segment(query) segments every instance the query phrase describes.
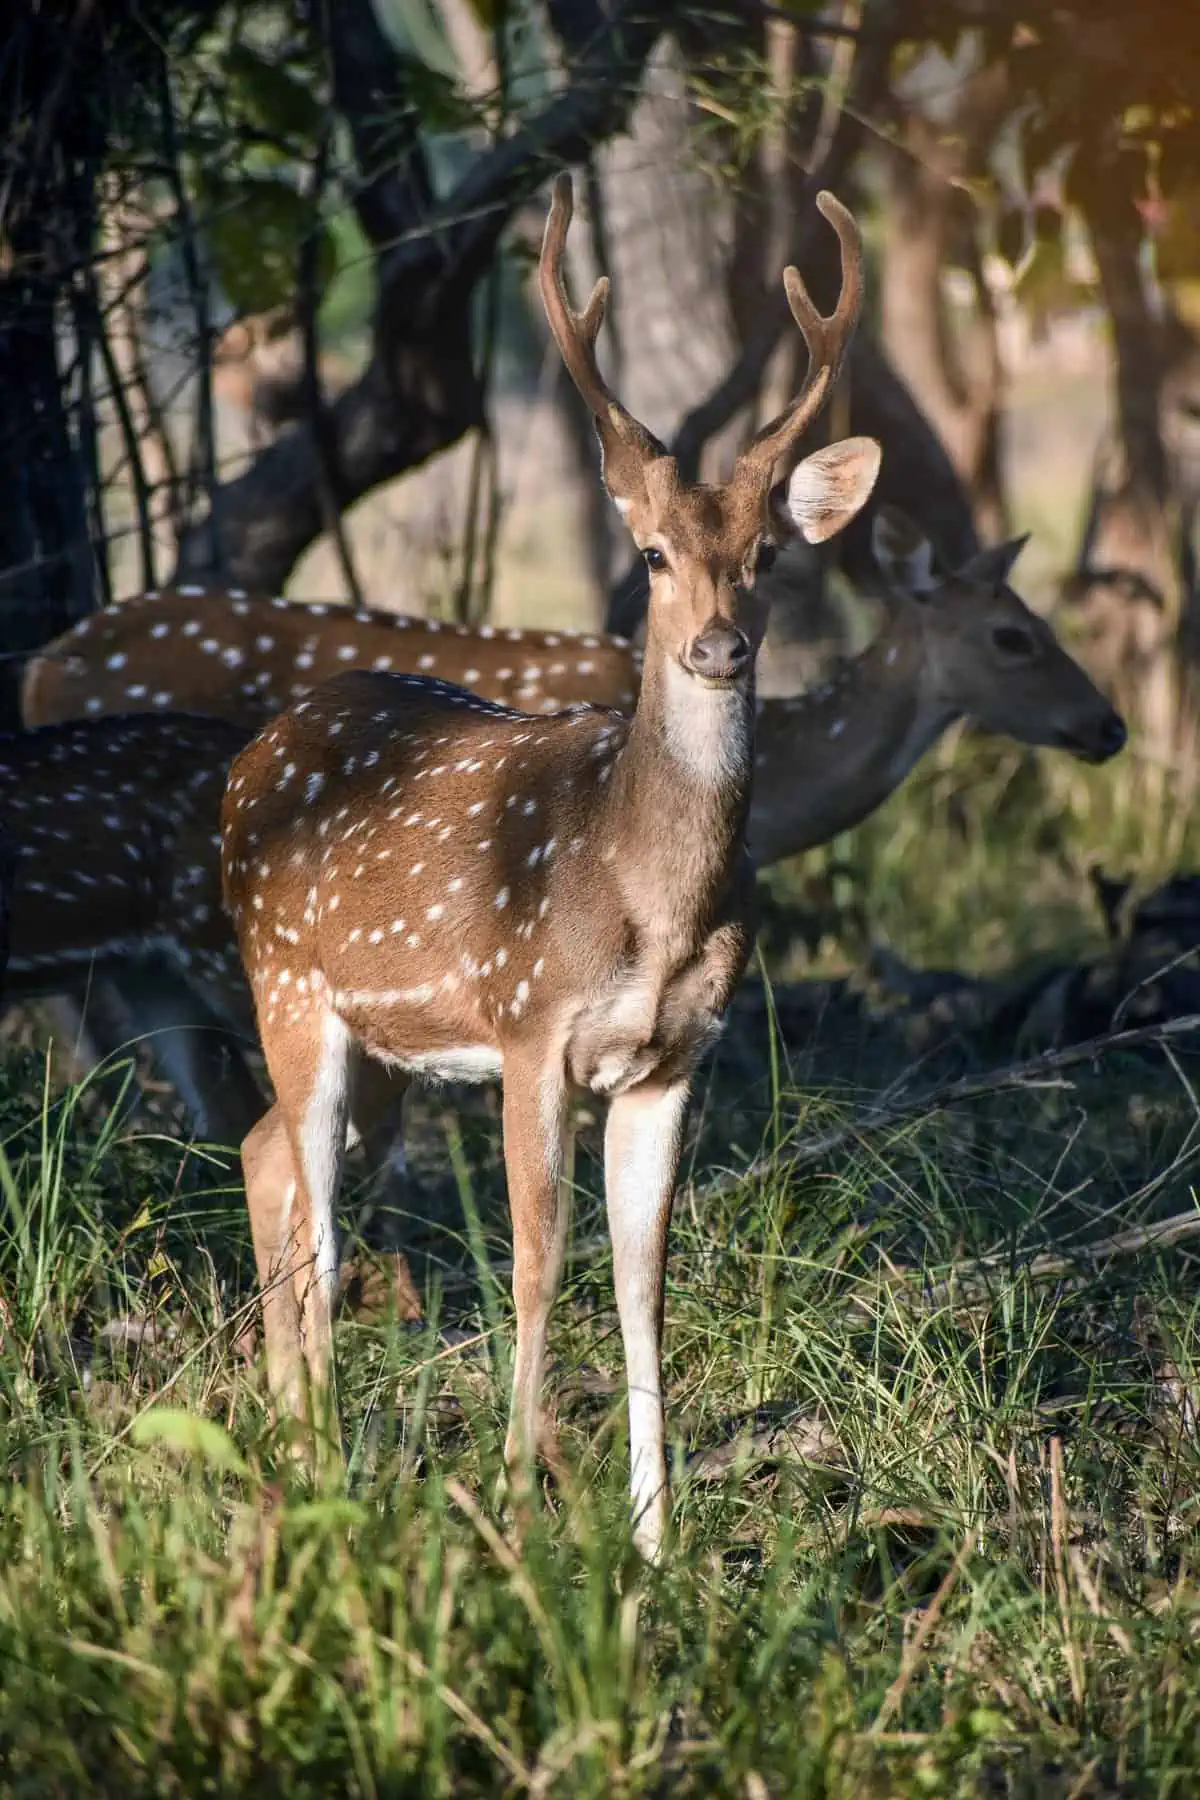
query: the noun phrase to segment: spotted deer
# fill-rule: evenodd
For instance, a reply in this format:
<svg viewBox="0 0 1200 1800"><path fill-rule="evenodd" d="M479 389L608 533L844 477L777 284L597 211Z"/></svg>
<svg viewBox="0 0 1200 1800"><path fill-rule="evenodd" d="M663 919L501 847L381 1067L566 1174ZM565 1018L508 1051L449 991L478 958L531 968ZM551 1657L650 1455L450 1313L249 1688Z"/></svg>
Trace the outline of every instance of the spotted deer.
<svg viewBox="0 0 1200 1800"><path fill-rule="evenodd" d="M105 1001L119 1041L161 1032L173 1040L181 1021L187 1027L183 1043L162 1042L167 1070L204 1139L235 1145L262 1114L264 1103L249 1069L218 1040L218 1027L253 1044L253 1011L221 899L218 846L220 802L231 762L251 733L228 722L177 715L165 721L146 715L73 722L0 738L0 814L14 845L17 867L10 917L6 1001L15 1002L64 993L86 995L115 974L124 1004Z"/></svg>
<svg viewBox="0 0 1200 1800"><path fill-rule="evenodd" d="M1124 748L1127 730L1120 715L1059 641L1051 626L1031 610L1008 583L1026 537L983 549L950 574L937 572L933 547L914 524L894 508L882 507L871 530L875 560L884 581L885 626L868 648L844 664L835 676L804 694L760 703L756 730L755 779L749 834L750 850L760 868L830 840L876 811L955 721L966 719L981 728L1028 745L1060 748L1086 762L1103 763Z"/></svg>
<svg viewBox="0 0 1200 1800"><path fill-rule="evenodd" d="M222 881L253 995L276 1104L242 1147L272 1386L282 1406L300 1413L306 1399L328 1405L332 1367L331 1308L337 1265L334 1214L348 1127L365 1130L360 1074L374 1062L408 1077L502 1078L504 1152L513 1225L517 1339L506 1465L524 1475L536 1442L548 1316L561 1276L567 1221L560 1174L569 1096L578 1088L606 1097L605 1184L628 1382L634 1534L645 1556L660 1554L668 1515L660 1357L666 1240L691 1070L716 1035L751 946L752 873L744 847L753 765L754 663L765 620L753 586L763 548L784 528L824 542L861 509L878 474L879 448L870 440L844 440L801 461L780 491L775 477L833 387L859 312L861 245L852 216L829 194L817 202L841 240L843 281L835 313L821 317L794 269L784 274L790 305L811 354L802 392L741 456L727 486L686 484L664 448L607 389L595 356L608 285L602 279L580 313L568 304L560 268L573 202L569 175L557 179L539 266L543 303L564 364L597 422L605 484L647 562L652 584L641 692L633 718L589 707L533 718L431 678L355 672L336 677L280 717L235 760L222 810Z"/></svg>
<svg viewBox="0 0 1200 1800"><path fill-rule="evenodd" d="M955 572L938 575L929 542L894 509L882 509L873 533L887 616L877 639L830 680L806 694L759 702L749 844L759 867L829 840L875 810L955 719L963 717L1022 742L1063 748L1086 760L1103 761L1124 743L1124 723L1043 621L1031 613L1007 581L1024 539L985 550ZM106 713L126 700L125 673L137 676L129 706L145 705L168 671L184 701L237 723L247 739L270 703L292 683L297 642L316 646L308 679L345 662L345 648L372 664L378 640L344 609L303 610L304 628L290 639L282 666L262 628L289 603L245 600L237 643L217 638L215 655L180 630L193 619L186 596L146 598L113 611L119 632L68 633L86 680L41 685L35 690L45 709L95 699ZM107 957L87 973L87 1035L95 1041L93 1061L133 1038L152 1036L154 1054L189 1109L202 1138L238 1143L257 1114L257 1087L230 1044L220 1044L213 1024L230 1013L226 989L209 996L202 963L184 961L175 955ZM75 885L72 836L55 828L62 777L51 735L21 761L20 787L30 817L48 819L42 835L25 845L47 883L86 900L86 889ZM454 632L442 639L439 665L460 684L470 675L488 698L509 678L510 635ZM76 982L87 931L70 909L34 918L41 934L41 986L46 993ZM144 784L151 804L162 803L143 771L153 772L175 726L174 715L156 710L143 733L122 804L136 824ZM562 704L587 698L595 667L635 684L639 673L626 646L603 639L604 659L568 658ZM185 721L182 730L197 768L211 761L215 794L238 739ZM217 852L202 839L195 846L214 896L220 891ZM98 723L90 741L100 753L93 809L105 806L104 739ZM242 602L228 593L200 621L206 634L220 630L222 611ZM59 1032L79 1041L80 1021L67 1017ZM548 634L555 650L572 642L568 634ZM134 662L110 671L108 660L127 654ZM124 613L142 617L136 632L123 623ZM132 728L118 717L112 727L122 737ZM391 615L380 615L383 630L395 634ZM528 680L542 671L526 663Z"/></svg>
<svg viewBox="0 0 1200 1800"><path fill-rule="evenodd" d="M266 1111L267 1100L245 1057L257 1040L254 1009L221 893L219 813L230 765L252 732L227 721L184 715L135 715L67 723L0 737L0 974L8 961L3 1000L16 1004L65 994L78 997L85 1020L98 1006L112 1052L145 1039L190 1116L198 1139L214 1147L236 1148ZM420 1303L397 1239L393 1189L405 1183L402 1140L387 1115L390 1089L380 1074L380 1133L364 1145L371 1188L357 1217L356 1234L378 1256L398 1304L408 1316L420 1316Z"/></svg>
<svg viewBox="0 0 1200 1800"><path fill-rule="evenodd" d="M29 659L20 676L20 712L26 727L115 713L192 711L252 725L263 723L323 680L349 668L433 674L530 713L551 713L578 701L632 709L640 675L640 653L624 639L585 633L460 626L376 610L252 595L241 589L184 585L135 597L91 614Z"/></svg>
<svg viewBox="0 0 1200 1800"><path fill-rule="evenodd" d="M751 843L760 866L825 841L874 811L954 721L965 717L987 730L1101 761L1124 744L1123 722L1044 621L1031 612L1007 581L1025 538L982 550L954 572L938 573L930 542L896 508L881 508L873 532L876 561L884 577L885 627L872 647L843 665L840 675L805 694L759 700ZM93 614L29 659L21 679L21 711L27 728L114 714L188 712L226 719L252 730L331 675L352 668L430 674L531 713L551 713L582 702L632 710L640 680L641 652L622 638L580 633L455 626L376 611L252 596L241 590L186 586L151 592Z"/></svg>

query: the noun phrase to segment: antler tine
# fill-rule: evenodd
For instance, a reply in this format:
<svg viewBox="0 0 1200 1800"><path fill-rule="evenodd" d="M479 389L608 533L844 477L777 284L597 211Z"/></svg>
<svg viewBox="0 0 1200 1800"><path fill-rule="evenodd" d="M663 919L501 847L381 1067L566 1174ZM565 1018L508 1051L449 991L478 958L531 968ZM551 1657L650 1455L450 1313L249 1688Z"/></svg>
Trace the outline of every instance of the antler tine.
<svg viewBox="0 0 1200 1800"><path fill-rule="evenodd" d="M665 455L664 447L615 398L599 371L594 348L604 315L609 291L608 277L599 277L582 312L574 309L567 298L562 267L568 229L573 215L573 186L570 174L565 171L556 176L539 264L539 282L546 315L569 375L595 417L602 434L606 428L647 457Z"/></svg>
<svg viewBox="0 0 1200 1800"><path fill-rule="evenodd" d="M600 374L595 357L596 338L604 316L609 288L608 277L600 276L582 313L574 310L568 301L563 275L563 259L568 231L573 214L573 186L570 174L563 171L554 182L551 207L546 224L539 266L540 287L547 319L571 378L596 417L606 416L613 397Z"/></svg>
<svg viewBox="0 0 1200 1800"><path fill-rule="evenodd" d="M784 286L791 311L809 350L809 368L799 394L780 415L759 431L740 461L771 471L817 416L835 385L858 321L862 297L862 243L860 230L851 212L831 193L824 189L816 197L817 208L838 233L841 255L841 290L833 313L823 316L816 307L797 268L790 265L784 270Z"/></svg>

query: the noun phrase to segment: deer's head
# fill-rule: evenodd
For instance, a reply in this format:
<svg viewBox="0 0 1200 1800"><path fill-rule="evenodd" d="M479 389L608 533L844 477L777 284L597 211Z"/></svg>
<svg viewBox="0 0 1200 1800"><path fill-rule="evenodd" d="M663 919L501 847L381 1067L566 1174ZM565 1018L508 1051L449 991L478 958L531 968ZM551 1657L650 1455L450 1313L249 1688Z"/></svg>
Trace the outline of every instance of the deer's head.
<svg viewBox="0 0 1200 1800"><path fill-rule="evenodd" d="M850 438L810 455L781 480L797 443L832 391L857 321L861 297L861 239L851 214L829 193L818 195L818 207L837 232L842 246L842 290L835 312L826 318L816 310L796 269L788 267L784 277L789 304L810 351L810 367L800 394L740 455L729 483L720 486L686 482L665 447L613 396L599 372L594 350L607 299L607 279L598 281L584 309L576 313L566 297L560 266L572 212L572 179L565 173L557 179L540 262L541 291L548 319L568 371L593 414L602 450L604 483L645 559L651 580L647 631L687 674L708 687L734 686L748 678L765 629L767 605L753 593L757 576L770 566L781 538L797 532L817 544L841 530L866 503L878 474L881 452L874 439Z"/></svg>
<svg viewBox="0 0 1200 1800"><path fill-rule="evenodd" d="M1026 535L981 550L949 576L936 573L933 546L912 522L892 507L881 508L873 526L873 548L895 604L913 607L914 626L922 632L927 678L948 710L971 718L984 728L1028 744L1061 747L1089 762L1104 762L1123 748L1127 736L1123 719L1061 643L1048 623L1033 612L1010 586L1008 577L1026 541Z"/></svg>

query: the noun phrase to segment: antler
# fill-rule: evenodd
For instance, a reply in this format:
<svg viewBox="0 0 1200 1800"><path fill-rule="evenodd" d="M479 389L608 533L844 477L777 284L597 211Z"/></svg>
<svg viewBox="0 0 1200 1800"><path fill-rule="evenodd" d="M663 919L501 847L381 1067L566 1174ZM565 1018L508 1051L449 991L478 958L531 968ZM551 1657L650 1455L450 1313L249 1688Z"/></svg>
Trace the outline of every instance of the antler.
<svg viewBox="0 0 1200 1800"><path fill-rule="evenodd" d="M599 277L582 312L575 311L568 300L563 278L562 263L568 229L573 215L573 187L570 173L561 172L555 181L539 265L540 287L548 322L570 376L595 418L606 452L618 442L646 460L667 455L665 447L618 402L599 372L595 353L596 340L604 315L609 289L608 277Z"/></svg>
<svg viewBox="0 0 1200 1800"><path fill-rule="evenodd" d="M809 367L800 393L778 417L762 428L739 460L739 469L747 467L769 481L779 462L817 416L834 387L858 321L862 295L862 247L860 231L851 212L829 192L823 189L816 197L817 208L837 232L841 250L841 291L834 312L826 317L817 310L796 267L787 266L783 278L789 305L809 350Z"/></svg>

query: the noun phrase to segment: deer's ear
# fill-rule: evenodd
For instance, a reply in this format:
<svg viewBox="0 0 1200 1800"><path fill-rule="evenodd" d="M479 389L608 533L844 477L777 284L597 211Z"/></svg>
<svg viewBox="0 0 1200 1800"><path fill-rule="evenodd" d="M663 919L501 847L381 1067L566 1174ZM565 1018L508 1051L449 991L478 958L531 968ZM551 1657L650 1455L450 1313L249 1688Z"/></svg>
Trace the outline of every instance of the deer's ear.
<svg viewBox="0 0 1200 1800"><path fill-rule="evenodd" d="M628 522L631 508L651 502L658 505L669 504L677 483L677 465L660 443L641 427L637 427L637 435L619 433L602 421L597 421L597 430L601 451L601 472L603 484L624 521Z"/></svg>
<svg viewBox="0 0 1200 1800"><path fill-rule="evenodd" d="M920 597L937 586L933 545L909 516L890 504L880 507L872 526L872 546L876 561L889 587Z"/></svg>
<svg viewBox="0 0 1200 1800"><path fill-rule="evenodd" d="M1005 585L1015 563L1028 540L1030 534L1026 533L998 545L987 547L979 551L966 562L957 573L962 580L997 590Z"/></svg>
<svg viewBox="0 0 1200 1800"><path fill-rule="evenodd" d="M844 439L816 452L801 461L791 475L775 509L809 544L821 544L838 533L858 514L870 496L878 475L882 454L880 445L872 438L861 437Z"/></svg>

